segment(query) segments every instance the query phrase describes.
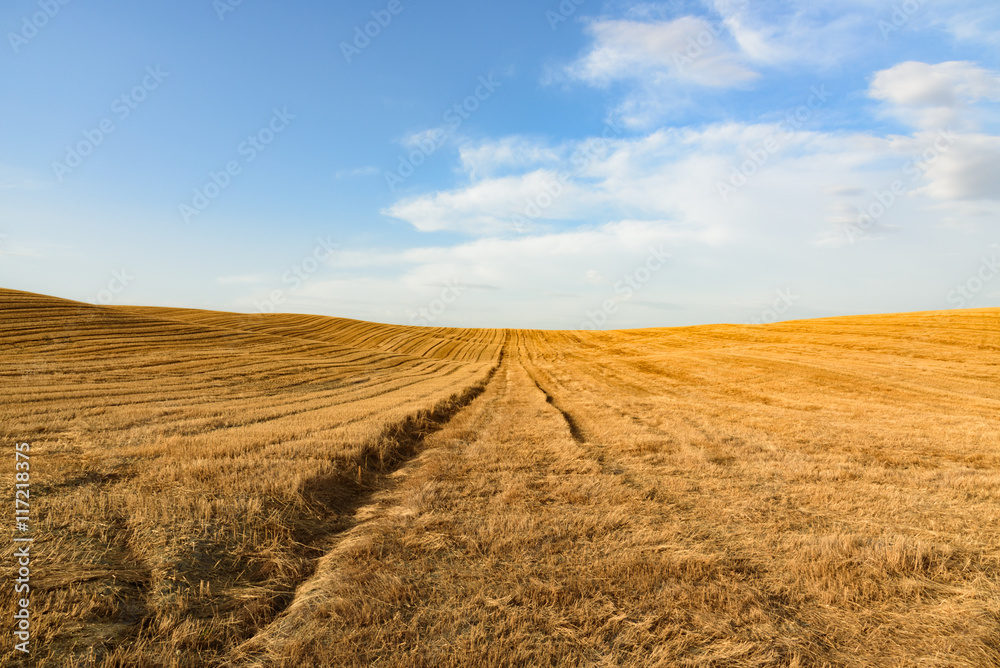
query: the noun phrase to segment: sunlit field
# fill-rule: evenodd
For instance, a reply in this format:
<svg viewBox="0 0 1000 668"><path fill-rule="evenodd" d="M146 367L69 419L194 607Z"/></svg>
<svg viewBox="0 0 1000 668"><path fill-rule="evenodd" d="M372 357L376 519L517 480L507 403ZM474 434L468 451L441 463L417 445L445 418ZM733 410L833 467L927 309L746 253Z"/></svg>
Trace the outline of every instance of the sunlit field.
<svg viewBox="0 0 1000 668"><path fill-rule="evenodd" d="M493 330L403 327L302 315L247 315L177 309L95 306L4 289L0 294L0 391L8 508L14 508L14 443L31 445L32 662L52 666L1000 666L1000 308L854 317L749 326L728 325L604 332ZM15 547L3 544L2 580L16 579ZM12 587L3 587L0 610L11 621L17 603ZM18 657L7 641L1 659L12 666Z"/></svg>

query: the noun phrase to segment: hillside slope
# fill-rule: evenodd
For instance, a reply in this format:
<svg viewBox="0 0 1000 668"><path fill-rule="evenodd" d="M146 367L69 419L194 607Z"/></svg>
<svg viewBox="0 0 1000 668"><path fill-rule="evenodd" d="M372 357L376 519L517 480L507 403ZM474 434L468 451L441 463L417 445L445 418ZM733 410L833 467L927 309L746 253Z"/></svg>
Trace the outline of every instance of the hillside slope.
<svg viewBox="0 0 1000 668"><path fill-rule="evenodd" d="M0 290L0 370L4 443L31 442L37 653L55 665L254 665L991 666L1000 664L1000 309L824 319L776 324L591 332L411 328L301 315L244 315L176 309L89 306L41 296ZM5 548L2 577L12 577L10 548ZM0 597L4 615L15 606L7 590Z"/></svg>
<svg viewBox="0 0 1000 668"><path fill-rule="evenodd" d="M283 607L297 583L308 574L327 537L341 528L380 476L403 460L420 437L482 388L499 358L503 334L495 330L434 339L429 332L339 321L329 331L295 330L298 316L266 316L266 325L246 316L177 310L97 307L13 291L0 291L0 333L3 440L31 443L37 584L35 610L47 609L34 625L35 642L60 660L128 647L127 652L159 654L165 641L195 657L232 645ZM14 613L10 592L4 592L3 610ZM3 560L3 576L12 575L10 558ZM352 335L337 336L338 325L350 328Z"/></svg>

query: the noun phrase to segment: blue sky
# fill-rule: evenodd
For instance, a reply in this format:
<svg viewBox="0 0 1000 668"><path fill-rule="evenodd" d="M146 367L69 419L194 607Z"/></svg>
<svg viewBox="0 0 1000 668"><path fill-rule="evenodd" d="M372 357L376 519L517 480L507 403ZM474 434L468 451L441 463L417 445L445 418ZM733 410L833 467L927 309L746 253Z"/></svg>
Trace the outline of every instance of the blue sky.
<svg viewBox="0 0 1000 668"><path fill-rule="evenodd" d="M194 0L124 6L103 1L11 0L0 9L0 82L0 285L90 302L313 313L406 324L556 328L667 326L1000 305L1000 177L1000 6L987 1L830 2L733 0L649 2L423 2L406 0L337 4Z"/></svg>

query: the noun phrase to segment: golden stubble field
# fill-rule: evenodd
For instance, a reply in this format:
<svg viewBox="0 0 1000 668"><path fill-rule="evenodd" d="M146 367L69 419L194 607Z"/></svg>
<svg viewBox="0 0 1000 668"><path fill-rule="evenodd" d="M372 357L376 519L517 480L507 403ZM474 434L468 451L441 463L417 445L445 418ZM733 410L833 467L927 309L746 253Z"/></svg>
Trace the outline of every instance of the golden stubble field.
<svg viewBox="0 0 1000 668"><path fill-rule="evenodd" d="M854 317L777 324L592 332L412 328L299 315L247 315L161 308L100 307L0 289L0 379L5 497L13 510L14 442L31 443L32 666L1000 666L1000 309ZM0 571L0 615L13 619L14 547L4 543ZM20 665L7 624L0 656L5 665Z"/></svg>

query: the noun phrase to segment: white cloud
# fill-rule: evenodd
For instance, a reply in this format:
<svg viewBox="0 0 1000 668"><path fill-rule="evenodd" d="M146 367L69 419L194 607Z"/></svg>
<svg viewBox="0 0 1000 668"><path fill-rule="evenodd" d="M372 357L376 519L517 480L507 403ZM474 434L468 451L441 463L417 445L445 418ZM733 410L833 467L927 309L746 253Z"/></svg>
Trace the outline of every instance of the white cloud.
<svg viewBox="0 0 1000 668"><path fill-rule="evenodd" d="M501 177L476 182L466 187L403 200L384 210L383 214L407 221L417 229L425 232L454 231L473 236L484 236L509 232L528 232L525 221L535 219L539 221L568 219L581 215L593 197L573 182L563 184L556 172L549 170L537 170L522 175ZM537 207L539 214L535 216L533 206Z"/></svg>
<svg viewBox="0 0 1000 668"><path fill-rule="evenodd" d="M978 134L960 135L947 150L940 153L927 167L928 184L922 191L935 198L949 200L971 200L984 199L1000 201L1000 137Z"/></svg>
<svg viewBox="0 0 1000 668"><path fill-rule="evenodd" d="M905 3L900 0L784 0L779 3L754 0L705 0L723 22L744 57L754 63L774 65L808 65L827 70L834 70L848 61L860 61L875 51L881 51L902 32L920 32L927 41L940 39L940 31L946 31L954 40L991 45L1000 43L1000 6L981 0L917 0Z"/></svg>
<svg viewBox="0 0 1000 668"><path fill-rule="evenodd" d="M815 203L827 200L830 181L842 176L845 181L857 165L886 157L886 144L861 134L849 137L790 131L781 125L725 123L699 129L661 130L642 137L583 141L554 150L542 143L532 150L521 137L516 143L529 155L544 155L548 167L524 173L470 181L469 185L401 201L384 212L425 231L450 230L481 237L512 231L537 234L550 222L598 225L610 220L667 220L699 242L712 245L762 231L753 229L759 221L767 230L783 224L788 200L811 199L815 221L823 217ZM765 162L745 185L731 183L734 173L753 155ZM503 141L477 147L488 161L516 164L519 160L507 160L505 150L492 152L490 148L507 146ZM722 197L719 184L731 184L732 196ZM532 224L518 228L513 221L519 216ZM466 165L470 172L480 162L470 160Z"/></svg>
<svg viewBox="0 0 1000 668"><path fill-rule="evenodd" d="M390 211L419 229L460 231L477 237L452 246L429 246L398 251L360 250L339 253L331 263L368 275L366 279L313 280L291 298L303 312L329 311L352 317L379 319L386 305L402 323L439 294L445 281L457 280L467 291L434 325L579 327L587 314L617 296L613 287L656 247L673 257L638 298L620 302L621 312L607 323L614 327L718 321L742 322L757 314L776 289L790 289L802 298L801 317L847 312L942 308L954 270L967 260L961 249L990 236L1000 205L971 198L997 196L988 176L996 137L960 135L931 161L914 170L913 156L941 138L922 130L905 137L882 137L868 133L793 132L774 123L722 123L699 128L660 130L645 136L613 139L572 177L558 211L569 218L553 226L554 213L538 216L538 225L514 237L502 211L528 197L560 169L572 171L569 160L584 142L552 145L519 137L467 146L465 167L471 175L485 164L498 171L524 172L471 180L466 186L400 202ZM897 180L905 187L856 244L846 232L864 210L885 198ZM727 181L766 145L775 148L726 202L721 198L716 185ZM902 303L885 287L886 275L905 280L922 299ZM809 310L809 303L822 304L828 311ZM967 174L979 164L981 177Z"/></svg>
<svg viewBox="0 0 1000 668"><path fill-rule="evenodd" d="M891 145L895 153L912 157L908 164L919 170L925 178L919 192L940 200L1000 200L1000 181L995 177L1000 171L1000 137L977 131L989 114L983 103L1000 101L1000 74L967 61L953 61L936 64L909 61L875 73L869 89L870 97L885 102L885 112L918 128L911 136L893 138ZM957 229L965 225L956 218L948 223Z"/></svg>
<svg viewBox="0 0 1000 668"><path fill-rule="evenodd" d="M933 13L933 8L926 8L932 11L932 24L944 27L956 40L993 45L1000 43L1000 6L992 3L988 4L976 2L956 2L952 1L940 14Z"/></svg>
<svg viewBox="0 0 1000 668"><path fill-rule="evenodd" d="M666 258L672 248L690 243L691 234L667 221L621 221L572 230L514 238L486 237L451 246L433 246L394 251L373 250L353 252L355 267L369 267L369 277L362 279L313 280L289 296L289 307L317 313L329 309L354 317L378 317L372 309L389 307L398 322L407 323L411 314L437 296L446 283L455 282L464 288L463 295L435 324L464 325L502 324L503 319L528 326L559 322L568 327L579 327L587 311L615 294L612 287L624 275L645 264L652 252ZM397 274L378 278L371 275L392 267ZM637 313L650 307L633 306Z"/></svg>
<svg viewBox="0 0 1000 668"><path fill-rule="evenodd" d="M779 4L742 0L712 0L711 5L722 20L744 57L753 62L770 65L807 64L823 67L830 67L862 52L872 40L865 37L870 29L874 35L874 19L865 16L878 2L859 2L855 0L791 0Z"/></svg>
<svg viewBox="0 0 1000 668"><path fill-rule="evenodd" d="M590 23L588 29L593 41L592 48L570 69L576 77L593 84L602 85L621 79L638 80L654 79L656 84L665 85L679 81L703 86L725 88L756 79L759 75L748 68L724 40L724 31L698 18L688 16L669 21L646 22L626 20L603 20Z"/></svg>
<svg viewBox="0 0 1000 668"><path fill-rule="evenodd" d="M424 147L438 146L446 134L443 129L439 127L433 127L427 129L411 133L403 137L400 141L401 145L409 149L424 149Z"/></svg>
<svg viewBox="0 0 1000 668"><path fill-rule="evenodd" d="M575 168L568 156L580 156L580 147L594 140L553 148L541 142L534 147L524 138L478 145L475 152L486 157L465 162L471 173L482 163L509 166L533 163L511 157L519 151L546 163L546 168L471 181L468 185L403 201L385 211L423 231L450 230L485 238L512 231L537 236L559 220L559 226L598 225L610 220L669 221L673 230L685 232L687 242L708 247L772 238L777 245L796 243L835 247L850 244L861 213L868 210L898 183L889 208L863 236L868 242L929 227L963 228L955 220L964 219L963 201L1000 199L1000 138L984 135L922 131L906 136L881 137L873 134L802 131L771 123L721 123L698 129L663 129L644 136L606 140L603 151L591 152L591 159ZM510 214L525 213L524 203L546 198L561 172L565 179L561 194L527 217L530 225L516 227ZM989 224L988 216L965 226L966 232Z"/></svg>
<svg viewBox="0 0 1000 668"><path fill-rule="evenodd" d="M885 112L912 124L910 134L886 136L871 131L801 130L755 118L649 131L639 136L614 135L599 151L582 151L597 139L552 141L518 135L460 145L459 152L467 183L399 202L383 211L424 231L456 231L477 238L450 248L424 248L370 258L373 267L404 266L409 288L416 291L452 276L514 296L507 311L554 303L567 295L597 294L615 284L620 267L642 250L626 241L650 234L675 250L685 275L673 274L682 296L659 292L649 308L698 311L698 294L713 290L728 294L772 272L796 270L804 277L794 289L831 294L857 289L847 310L900 310L904 305L877 306L886 276L909 276L912 294L932 295L949 281L921 266L940 257L961 258L963 249L992 234L1000 207L1000 138L986 132L990 102L1000 100L1000 75L972 62L955 61L937 64L906 62L873 74L868 94ZM876 19L892 8L892 2L871 3L792 0L776 9L773 3L734 3L714 2L722 27L691 16L672 18L645 5L626 19L589 22L590 47L565 71L575 79L623 96L612 103L632 128L649 127L695 96L748 85L760 75L800 64L824 69L881 44ZM559 179L563 191L522 226L511 221ZM878 212L873 225L857 238L850 233L866 210ZM908 27L926 26L933 19L930 7ZM753 304L760 291L751 291L730 304ZM764 291L787 287L779 276ZM853 118L852 127L863 127L863 119Z"/></svg>
<svg viewBox="0 0 1000 668"><path fill-rule="evenodd" d="M790 49L779 43L777 37L778 27L765 23L752 13L750 3L745 0L715 0L713 4L716 11L723 19L724 24L744 54L751 60L772 64L790 58Z"/></svg>
<svg viewBox="0 0 1000 668"><path fill-rule="evenodd" d="M499 172L511 169L532 169L556 163L564 153L558 148L549 146L539 140L525 137L516 136L474 143L468 142L459 147L460 160L463 168L473 179L495 175Z"/></svg>
<svg viewBox="0 0 1000 668"><path fill-rule="evenodd" d="M630 127L647 127L671 111L689 104L692 91L705 88L720 90L748 84L759 77L733 47L724 27L692 16L686 16L672 20L639 21L635 20L594 20L586 27L591 39L590 48L566 70L570 77L598 87L604 87L616 82L627 82L632 90L617 110L616 116Z"/></svg>
<svg viewBox="0 0 1000 668"><path fill-rule="evenodd" d="M878 72L873 77L869 91L870 96L887 104L889 113L916 127L925 129L955 127L971 127L976 124L970 112L973 105L982 100L1000 101L1000 75L966 61L953 61L936 64L908 61Z"/></svg>

